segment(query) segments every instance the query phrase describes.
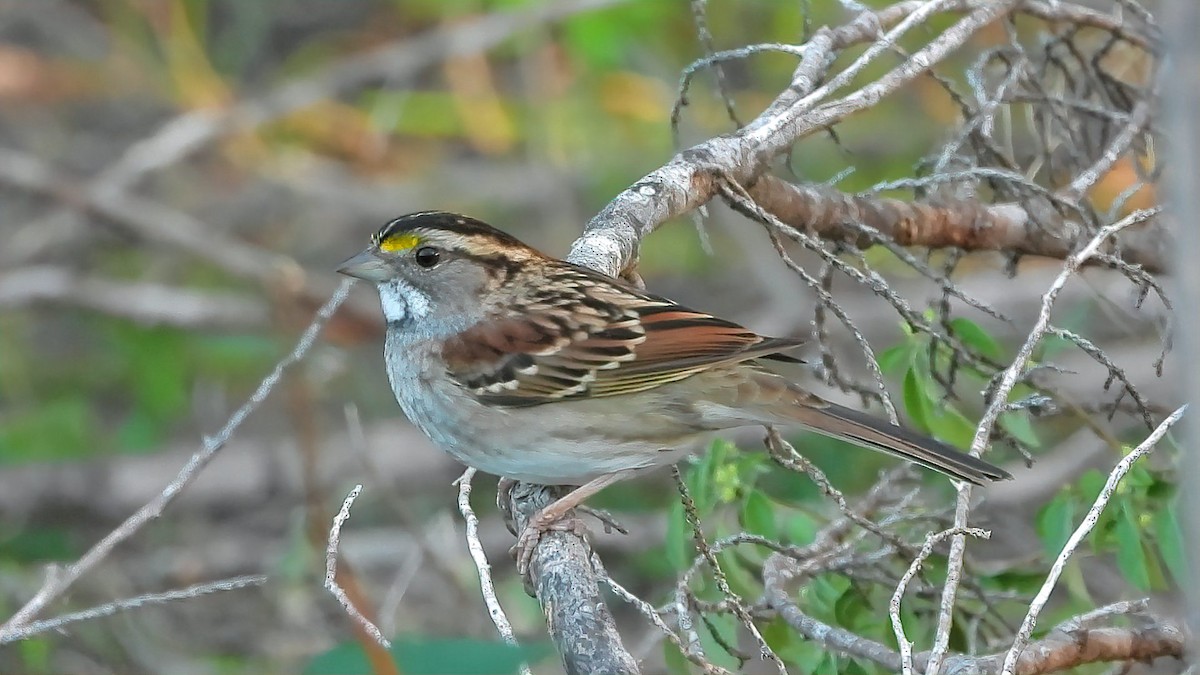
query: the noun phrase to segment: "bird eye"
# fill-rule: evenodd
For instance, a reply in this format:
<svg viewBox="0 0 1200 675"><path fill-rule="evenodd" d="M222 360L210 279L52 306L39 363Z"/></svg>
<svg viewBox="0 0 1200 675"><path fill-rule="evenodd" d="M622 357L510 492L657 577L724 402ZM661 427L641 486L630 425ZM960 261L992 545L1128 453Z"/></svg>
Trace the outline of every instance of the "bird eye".
<svg viewBox="0 0 1200 675"><path fill-rule="evenodd" d="M418 265L425 268L430 268L436 265L440 260L440 252L433 247L425 246L416 250L415 255L415 260Z"/></svg>

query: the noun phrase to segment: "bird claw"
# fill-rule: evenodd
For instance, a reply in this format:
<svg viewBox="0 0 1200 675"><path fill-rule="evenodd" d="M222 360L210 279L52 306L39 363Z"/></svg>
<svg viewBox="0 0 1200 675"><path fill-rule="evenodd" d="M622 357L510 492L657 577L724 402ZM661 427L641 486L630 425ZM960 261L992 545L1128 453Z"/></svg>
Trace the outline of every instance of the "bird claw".
<svg viewBox="0 0 1200 675"><path fill-rule="evenodd" d="M541 538L546 532L555 531L572 533L582 538L586 538L589 532L582 520L572 514L561 516L553 514L548 514L543 510L533 517L519 535L516 543L509 551L516 561L517 572L526 582L527 587L531 581L530 572L530 566L533 554Z"/></svg>

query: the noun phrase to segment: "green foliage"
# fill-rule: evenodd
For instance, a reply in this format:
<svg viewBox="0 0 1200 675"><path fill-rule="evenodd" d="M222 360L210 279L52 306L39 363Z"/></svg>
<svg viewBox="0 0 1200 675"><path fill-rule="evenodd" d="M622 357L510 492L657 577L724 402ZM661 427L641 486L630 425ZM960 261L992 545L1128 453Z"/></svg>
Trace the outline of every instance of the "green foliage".
<svg viewBox="0 0 1200 675"><path fill-rule="evenodd" d="M82 373L68 366L48 363L38 378L30 377L13 356L31 347L19 344L0 345L6 357L0 359L0 387L6 407L0 418L0 465L30 462L82 459L111 452L147 452L161 449L168 433L188 415L193 386L200 377L217 378L226 386L246 385L262 372L279 350L273 340L257 335L211 335L190 333L168 328L148 328L117 320L92 318L83 323L90 338L80 344L75 358L88 365Z"/></svg>
<svg viewBox="0 0 1200 675"><path fill-rule="evenodd" d="M468 639L447 639L416 636L405 636L393 639L391 652L399 670L407 675L500 675L517 672L521 661L537 662L553 651L549 644L524 645L517 647L497 642ZM313 658L303 670L304 675L367 675L373 672L362 648L358 643L350 642L341 644L328 651Z"/></svg>
<svg viewBox="0 0 1200 675"><path fill-rule="evenodd" d="M0 525L0 561L9 560L20 563L29 563L53 561L71 561L79 554L78 547L73 543L70 531L60 527L45 527L23 530L12 530L8 527Z"/></svg>
<svg viewBox="0 0 1200 675"><path fill-rule="evenodd" d="M905 339L899 344L879 353L877 360L884 374L903 377L903 401L907 414L917 428L949 444L964 450L970 447L977 427L960 409L958 404L947 399L944 386L933 373L940 373L943 378L951 369L951 348L940 341L932 341L928 335L917 333L905 326ZM1003 360L1003 350L999 343L979 325L968 319L959 316L949 322L952 334L967 348L984 357L998 361ZM1027 447L1036 448L1042 444L1026 411L1012 411L1000 414L998 425L1016 440ZM988 381L988 376L969 364L959 363L955 368L956 373L982 385ZM1030 396L1035 392L1026 385L1018 384L1009 397L1010 402ZM926 319L933 319L932 314L927 312Z"/></svg>
<svg viewBox="0 0 1200 675"><path fill-rule="evenodd" d="M1174 497L1175 486L1167 478L1140 464L1135 464L1118 487L1087 538L1093 555L1112 555L1124 579L1141 592L1166 590L1169 586L1167 578L1168 573L1178 585L1185 579L1181 530L1177 518L1177 502ZM1055 558L1103 488L1107 476L1093 469L1083 475L1075 484L1064 488L1039 512L1037 530L1047 562ZM1077 597L1087 594L1082 583L1067 585Z"/></svg>

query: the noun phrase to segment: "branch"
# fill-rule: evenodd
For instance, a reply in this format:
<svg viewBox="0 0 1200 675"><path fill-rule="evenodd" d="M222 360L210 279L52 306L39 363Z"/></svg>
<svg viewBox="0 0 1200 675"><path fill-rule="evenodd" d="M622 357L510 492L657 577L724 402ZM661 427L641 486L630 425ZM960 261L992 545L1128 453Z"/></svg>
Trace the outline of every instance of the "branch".
<svg viewBox="0 0 1200 675"><path fill-rule="evenodd" d="M785 224L830 240L849 242L862 249L876 242L851 224L864 224L898 245L934 248L958 248L969 251L999 251L1065 259L1072 253L1076 239L1085 232L1081 225L1066 223L1060 231L1046 228L1031 217L1025 208L1015 203L992 204L963 200L945 200L936 202L906 201L869 195L847 194L823 185L796 185L767 174L747 190L754 201ZM1167 266L1164 257L1171 249L1168 232L1159 227L1145 232L1139 230L1116 242L1123 260L1152 273L1163 272Z"/></svg>
<svg viewBox="0 0 1200 675"><path fill-rule="evenodd" d="M567 675L581 675L592 673L636 674L640 672L636 662L623 645L612 615L599 592L597 575L590 564L590 547L584 538L574 533L550 530L542 535L534 551L530 566L530 577L535 595L542 607L550 635L562 659ZM530 519L556 499L552 488L519 482L510 492L510 506L517 533L523 531Z"/></svg>
<svg viewBox="0 0 1200 675"><path fill-rule="evenodd" d="M139 608L149 605L162 604L177 600L193 598L218 592L234 590L262 585L268 578L262 575L249 575L198 584L184 588L158 593L146 594L130 598L118 600L88 609L59 616L52 619L30 622L0 637L0 644L26 639L40 633L53 630L58 631L65 625L81 621L110 616L126 610Z"/></svg>
<svg viewBox="0 0 1200 675"><path fill-rule="evenodd" d="M362 490L362 484L354 487L345 499L341 508L333 520L328 538L326 552L326 573L324 583L325 587L337 600L349 617L384 649L391 649L391 643L382 633L378 627L357 608L337 580L337 561L339 550L341 529L350 516L350 509Z"/></svg>
<svg viewBox="0 0 1200 675"><path fill-rule="evenodd" d="M991 532L975 528L951 529L928 534L922 547L898 583L889 604L889 613L894 633L900 649L900 656L903 675L912 675L914 668L911 650L913 645L906 636L900 614L901 602L909 584L919 571L923 563L933 552L934 546L951 535L969 535L986 539L990 537Z"/></svg>
<svg viewBox="0 0 1200 675"><path fill-rule="evenodd" d="M0 626L0 643L8 641L9 637L27 625L50 603L62 596L74 582L106 558L114 548L138 532L145 525L159 516L211 461L245 420L266 398L278 383L286 370L301 360L315 342L320 331L347 297L354 280L347 280L342 283L330 299L321 307L313 321L302 334L292 352L283 358L262 381L246 402L233 413L216 435L204 438L202 448L194 453L172 481L157 495L97 543L75 562L60 571L56 570L49 573L41 589L15 614Z"/></svg>
<svg viewBox="0 0 1200 675"><path fill-rule="evenodd" d="M1066 622L1043 638L1028 645L1017 664L1016 675L1043 675L1093 663L1134 661L1147 661L1163 657L1183 658L1186 646L1185 635L1178 627L1159 620L1146 621L1144 626L1129 628L1086 626L1085 615ZM806 614L789 597L785 586L796 579L797 563L783 554L772 554L764 565L764 585L768 600L782 618L804 638L818 642L825 647L853 657L877 663L887 671L901 671L901 656L886 645L820 621ZM947 675L1000 675L1006 652L982 656L954 655L944 660ZM920 672L927 672L931 653L925 652L915 656L913 667Z"/></svg>
<svg viewBox="0 0 1200 675"><path fill-rule="evenodd" d="M1003 675L1015 675L1018 661L1035 626L1039 615L1055 587L1058 580L1076 548L1095 526L1122 479L1136 461L1152 450L1172 426L1181 418L1188 406L1183 405L1170 415L1140 444L1120 461L1110 473L1106 483L1084 519L1072 534L1053 564L1047 578L1031 603L1013 644L1004 660Z"/></svg>
<svg viewBox="0 0 1200 675"><path fill-rule="evenodd" d="M478 571L480 588L491 619L504 642L514 647L519 647L512 627L496 595L491 575L491 567L478 535L479 521L470 504L470 498L472 487L471 482L476 470L468 467L457 480L459 489L458 498L458 508L464 519L468 549ZM521 675L530 675L529 666L523 662L520 666Z"/></svg>
<svg viewBox="0 0 1200 675"><path fill-rule="evenodd" d="M970 449L970 455L980 456L985 448L998 418L1007 402L1010 393L1022 375L1035 347L1049 329L1051 311L1057 297L1069 278L1075 274L1083 263L1093 256L1107 239L1133 224L1142 222L1158 213L1159 208L1146 211L1137 211L1118 222L1103 228L1077 253L1068 258L1061 273L1043 296L1041 309L1037 321L1009 367L1004 372L977 427ZM937 675L948 644L956 595L961 578L965 548L965 536L954 536L947 561L947 577L942 596L934 644L931 654L928 675ZM954 528L966 528L969 515L972 489L969 484L959 483Z"/></svg>
<svg viewBox="0 0 1200 675"><path fill-rule="evenodd" d="M569 260L615 276L625 270L635 258L642 239L667 220L702 206L718 193L722 175L742 186L754 186L774 158L791 147L799 138L820 131L850 115L871 108L878 100L917 78L964 43L987 24L1008 12L1016 0L986 2L875 83L845 98L813 110L814 100L801 100L823 76L837 50L878 39L878 28L896 25L928 3L921 0L908 0L875 12L864 12L854 21L838 28L821 28L805 46L804 55L790 84L757 118L735 133L714 138L681 152L663 166L640 179L617 196L588 223L582 236L574 242ZM945 9L961 9L970 3L958 2Z"/></svg>

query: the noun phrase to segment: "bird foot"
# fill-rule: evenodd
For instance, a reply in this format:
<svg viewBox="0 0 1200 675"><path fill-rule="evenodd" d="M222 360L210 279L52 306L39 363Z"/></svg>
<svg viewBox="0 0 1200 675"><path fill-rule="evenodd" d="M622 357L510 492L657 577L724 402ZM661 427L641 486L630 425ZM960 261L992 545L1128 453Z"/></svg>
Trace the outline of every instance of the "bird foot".
<svg viewBox="0 0 1200 675"><path fill-rule="evenodd" d="M535 548L544 534L551 531L571 532L583 538L587 537L589 533L587 528L581 519L574 515L569 513L565 515L543 509L531 519L518 537L516 544L510 549L510 553L516 561L517 573L528 583L530 579L529 575L530 565Z"/></svg>

